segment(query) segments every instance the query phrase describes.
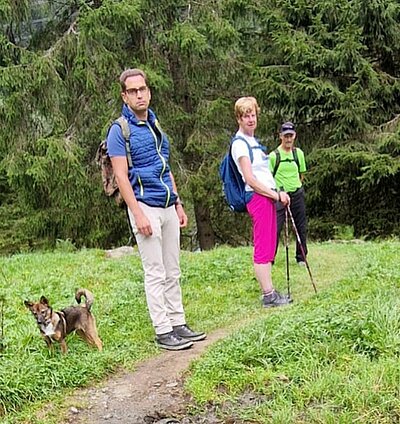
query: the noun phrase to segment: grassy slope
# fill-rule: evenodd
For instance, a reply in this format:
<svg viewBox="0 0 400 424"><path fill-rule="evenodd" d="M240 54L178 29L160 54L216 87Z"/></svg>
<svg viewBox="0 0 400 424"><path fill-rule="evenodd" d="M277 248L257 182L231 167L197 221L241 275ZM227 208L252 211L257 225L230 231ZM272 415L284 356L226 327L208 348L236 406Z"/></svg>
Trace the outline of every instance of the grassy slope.
<svg viewBox="0 0 400 424"><path fill-rule="evenodd" d="M212 401L226 414L261 423L392 423L400 421L400 370L399 366L400 344L400 294L399 243L351 245L346 255L356 266L352 273L345 272L331 261L331 249L320 249L325 260L316 259L316 274L328 276L340 273L342 278L329 288L325 288L316 296L287 308L276 310L258 319L250 325L211 349L205 357L193 366L193 373L186 385L200 405ZM229 399L229 409L223 406Z"/></svg>
<svg viewBox="0 0 400 424"><path fill-rule="evenodd" d="M61 391L95 382L119 367L133 367L137 362L158 352L153 342L153 332L146 310L140 261L137 256L114 260L105 259L103 251L84 250L77 252L61 251L21 255L0 258L0 295L5 298L5 337L6 349L1 357L0 370L0 411L6 412L3 422L19 422L29 415L31 423L57 422L57 418L32 418L34 409L40 407L40 402L50 399L57 400ZM266 316L267 322L282 321L291 326L289 317L306 314L308 302L329 304L329 299L346 278L353 282L350 270L366 253L370 254L383 246L385 250L398 249L399 243L378 245L368 244L315 244L310 246L310 263L320 294L313 301L313 292L306 270L295 266L292 261L291 271L292 291L297 303L285 311L264 311L259 305L259 290L253 277L250 248L218 248L211 252L182 254L182 285L188 322L194 326L209 331L227 325L232 325ZM103 354L90 349L75 336L69 338L70 353L62 358L58 350L53 354L48 353L30 314L23 304L24 299L37 299L44 293L56 309L72 304L74 290L79 287L85 287L93 291L95 297L94 312L97 318L99 331L105 346ZM273 273L278 288L285 289L285 256L281 248ZM211 390L208 395L196 391L203 376L197 372L190 384L200 402L216 397ZM262 318L257 325L258 331L269 331ZM261 339L257 336L258 341L253 350L258 351ZM251 346L254 335L246 343Z"/></svg>

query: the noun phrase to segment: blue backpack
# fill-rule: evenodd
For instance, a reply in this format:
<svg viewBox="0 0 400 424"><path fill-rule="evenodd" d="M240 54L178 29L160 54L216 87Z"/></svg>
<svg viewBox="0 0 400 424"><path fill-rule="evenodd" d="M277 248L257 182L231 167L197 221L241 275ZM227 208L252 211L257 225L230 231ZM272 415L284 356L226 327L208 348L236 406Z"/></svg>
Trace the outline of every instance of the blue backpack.
<svg viewBox="0 0 400 424"><path fill-rule="evenodd" d="M220 165L219 172L223 185L223 191L227 202L232 211L239 212L247 212L246 206L253 196L253 192L245 192L245 184L241 175L233 159L231 152L233 142L239 139L244 141L248 147L249 151L250 161L253 162L253 152L247 140L240 136L232 138L229 150L224 157Z"/></svg>

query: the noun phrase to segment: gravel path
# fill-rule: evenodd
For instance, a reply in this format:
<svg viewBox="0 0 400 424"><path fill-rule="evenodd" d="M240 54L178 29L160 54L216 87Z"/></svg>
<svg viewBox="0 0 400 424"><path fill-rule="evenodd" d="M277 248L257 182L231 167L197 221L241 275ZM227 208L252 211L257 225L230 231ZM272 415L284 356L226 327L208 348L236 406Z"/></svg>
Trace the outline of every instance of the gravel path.
<svg viewBox="0 0 400 424"><path fill-rule="evenodd" d="M68 404L75 405L87 404L87 409L80 409L80 407L70 406L67 420L63 423L92 424L140 424L205 423L209 424L222 422L212 418L185 418L185 409L191 400L184 394L182 377L190 362L203 354L209 345L228 335L229 330L223 329L208 335L206 340L195 343L193 347L187 350L176 352L164 351L158 356L139 364L135 371L114 376L104 382L101 386L78 390Z"/></svg>

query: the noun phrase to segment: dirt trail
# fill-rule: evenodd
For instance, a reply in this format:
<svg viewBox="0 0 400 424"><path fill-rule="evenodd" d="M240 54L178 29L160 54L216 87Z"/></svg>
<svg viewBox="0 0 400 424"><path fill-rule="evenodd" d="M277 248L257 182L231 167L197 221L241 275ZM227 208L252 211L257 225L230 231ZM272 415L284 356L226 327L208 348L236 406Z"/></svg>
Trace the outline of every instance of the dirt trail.
<svg viewBox="0 0 400 424"><path fill-rule="evenodd" d="M186 398L183 389L182 374L188 367L191 361L203 354L208 346L229 334L231 330L223 329L208 335L206 340L195 343L193 347L187 350L177 352L165 351L158 356L139 364L135 371L113 376L98 387L78 390L71 400L67 420L63 423L96 424L150 424L195 423L218 423L213 419L197 420L181 419L190 400ZM78 405L87 404L87 409L81 409Z"/></svg>

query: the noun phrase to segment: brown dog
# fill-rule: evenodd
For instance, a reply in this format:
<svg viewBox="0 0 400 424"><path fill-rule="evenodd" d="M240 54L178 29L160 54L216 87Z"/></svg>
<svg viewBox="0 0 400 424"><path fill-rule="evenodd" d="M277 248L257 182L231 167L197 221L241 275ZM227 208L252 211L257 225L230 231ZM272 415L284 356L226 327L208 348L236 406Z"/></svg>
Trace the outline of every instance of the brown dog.
<svg viewBox="0 0 400 424"><path fill-rule="evenodd" d="M81 297L84 296L86 300L84 306L73 306L65 308L59 312L55 311L51 308L47 299L43 295L38 302L25 301L24 304L33 314L39 327L40 331L50 349L52 346L52 341L60 341L62 353L67 353L67 348L65 337L71 332L76 331L88 344L96 346L100 352L102 349L102 342L98 335L94 316L90 311L94 298L92 293L86 289L78 289L76 293L75 298L78 304L81 302Z"/></svg>

